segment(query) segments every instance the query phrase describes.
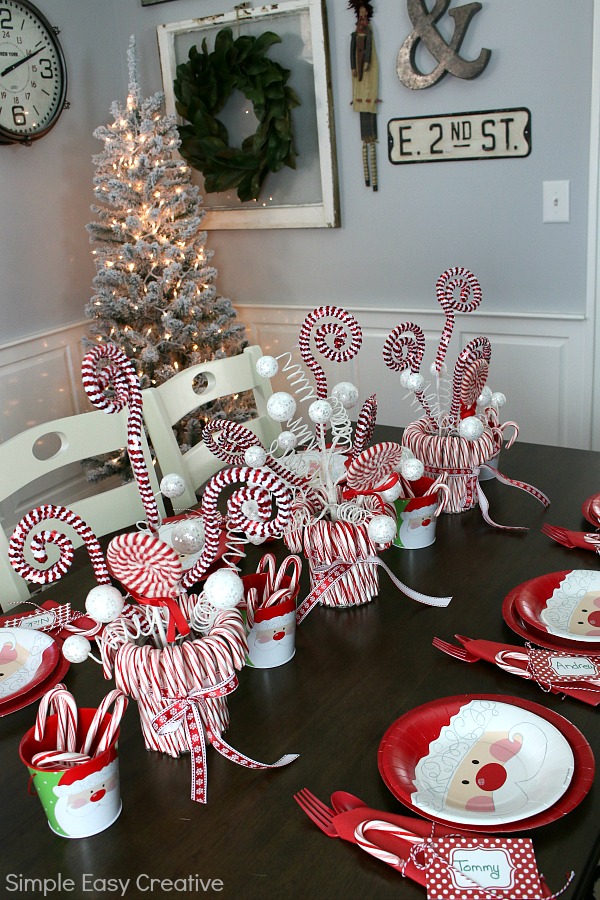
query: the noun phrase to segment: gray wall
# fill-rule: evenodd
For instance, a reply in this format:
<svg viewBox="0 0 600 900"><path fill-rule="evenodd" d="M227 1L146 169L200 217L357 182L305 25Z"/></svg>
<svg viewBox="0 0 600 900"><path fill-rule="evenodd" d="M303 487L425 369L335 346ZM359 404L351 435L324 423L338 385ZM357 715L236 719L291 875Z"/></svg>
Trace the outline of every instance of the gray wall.
<svg viewBox="0 0 600 900"><path fill-rule="evenodd" d="M349 36L355 22L344 0L327 0L337 138L342 228L211 232L207 243L215 252L219 290L239 303L300 304L336 303L353 307L434 307L434 279L451 264L470 267L483 283L485 312L585 313L587 217L593 0L483 0L483 10L472 20L461 53L473 59L484 45L492 50L491 62L479 78L466 82L448 76L431 89L409 92L396 78L395 61L398 48L412 28L404 0L375 0L374 19L381 69L380 143L379 147L380 189L376 195L362 185L358 116L350 108ZM39 7L59 27L69 69L71 105L52 132L31 148L0 146L2 196L0 258L0 344L77 321L90 294L93 269L85 225L91 218L93 154L101 149L91 131L109 120L112 100L125 101L127 86L126 49L131 33L137 36L142 93L146 95L162 88L155 31L157 25L232 9L232 4L216 0L178 0L144 8L135 0L38 0ZM387 159L386 136L389 118L521 106L531 109L533 152L525 159L392 166ZM542 225L542 181L564 179L571 182L571 222L563 225Z"/></svg>

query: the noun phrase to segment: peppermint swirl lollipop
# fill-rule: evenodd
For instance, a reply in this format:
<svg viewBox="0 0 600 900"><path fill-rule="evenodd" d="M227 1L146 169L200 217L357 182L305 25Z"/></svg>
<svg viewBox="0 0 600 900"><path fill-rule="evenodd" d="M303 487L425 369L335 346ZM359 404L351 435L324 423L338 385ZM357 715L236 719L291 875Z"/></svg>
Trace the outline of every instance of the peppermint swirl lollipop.
<svg viewBox="0 0 600 900"><path fill-rule="evenodd" d="M453 391L450 412L450 420L455 426L458 422L460 411L460 404L463 391L463 384L466 377L467 385L464 394L469 395L470 391L468 387L471 376L478 371L480 361L488 367L491 356L491 344L486 337L480 336L469 342L459 355L454 369L453 380ZM475 400L481 391L480 388L475 395Z"/></svg>
<svg viewBox="0 0 600 900"><path fill-rule="evenodd" d="M349 488L359 491L380 488L389 480L395 469L400 464L403 454L402 447L398 444L389 441L380 443L366 449L352 460L348 468L346 481Z"/></svg>
<svg viewBox="0 0 600 900"><path fill-rule="evenodd" d="M311 351L310 340L313 333L317 350L328 360L337 363L346 362L354 358L360 349L362 342L362 331L358 322L347 310L333 306L324 306L316 309L308 315L301 326L298 342L302 358L315 377L318 400L328 397L327 379L323 370ZM336 320L324 322L315 328L318 322L323 319ZM326 337L333 335L332 347Z"/></svg>
<svg viewBox="0 0 600 900"><path fill-rule="evenodd" d="M10 563L18 574L28 581L39 584L48 584L59 580L70 568L74 554L73 544L67 536L60 534L55 530L43 530L33 535L30 542L31 552L36 562L44 564L47 560L46 545L51 543L59 547L60 558L51 567L44 569L36 569L27 562L24 553L24 548L33 527L49 519L55 519L71 526L75 532L79 534L87 548L98 584L110 584L110 577L99 542L91 529L77 514L63 506L43 505L27 513L17 525L10 540L8 554Z"/></svg>
<svg viewBox="0 0 600 900"><path fill-rule="evenodd" d="M171 596L175 593L183 571L182 563L178 554L170 545L150 534L141 531L119 535L112 539L107 550L107 562L112 573L133 595L148 598L155 598Z"/></svg>
<svg viewBox="0 0 600 900"><path fill-rule="evenodd" d="M118 348L112 344L101 344L92 348L85 357L82 363L82 379L84 388L94 406L109 414L118 412L128 406L127 447L129 457L149 526L153 531L157 531L161 523L161 516L151 486L142 446L142 435L143 427L142 410L143 400L138 378L131 360ZM108 360L108 364L102 369L97 365L103 360ZM105 395L109 388L114 392L114 396L110 398Z"/></svg>
<svg viewBox="0 0 600 900"><path fill-rule="evenodd" d="M454 328L455 320L454 313L468 313L474 311L479 305L482 299L482 293L479 281L470 271L462 267L453 267L446 270L438 279L436 286L437 299L443 309L446 316L446 322L440 340L434 365L437 373L441 372L442 367Z"/></svg>

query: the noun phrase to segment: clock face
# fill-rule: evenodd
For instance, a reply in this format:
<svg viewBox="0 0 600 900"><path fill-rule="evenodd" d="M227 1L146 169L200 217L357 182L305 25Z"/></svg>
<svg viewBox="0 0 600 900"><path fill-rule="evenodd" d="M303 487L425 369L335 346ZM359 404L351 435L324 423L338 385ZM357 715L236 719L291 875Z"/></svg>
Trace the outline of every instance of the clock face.
<svg viewBox="0 0 600 900"><path fill-rule="evenodd" d="M31 4L22 0L0 0L0 142L26 142L44 136L55 123L63 110L66 92L66 69L62 50L52 27L40 12Z"/></svg>

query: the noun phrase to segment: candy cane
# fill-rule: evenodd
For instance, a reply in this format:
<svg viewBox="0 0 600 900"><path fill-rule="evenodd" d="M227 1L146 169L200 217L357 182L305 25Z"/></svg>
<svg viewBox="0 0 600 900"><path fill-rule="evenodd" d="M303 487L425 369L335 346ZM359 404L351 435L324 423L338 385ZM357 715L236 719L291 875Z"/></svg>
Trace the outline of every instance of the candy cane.
<svg viewBox="0 0 600 900"><path fill-rule="evenodd" d="M453 425L457 425L459 420L461 392L467 370L472 371L473 366L480 360L488 365L491 358L491 344L487 338L481 336L471 340L459 355L454 369L453 380L453 391L450 412L450 419Z"/></svg>
<svg viewBox="0 0 600 900"><path fill-rule="evenodd" d="M376 422L377 412L377 404L376 395L374 394L365 400L357 419L353 444L351 451L352 458L358 456L369 444L371 440Z"/></svg>
<svg viewBox="0 0 600 900"><path fill-rule="evenodd" d="M477 400L486 384L489 371L489 364L487 360L483 358L479 358L467 364L464 371L460 388L460 401L461 415L469 410L469 414L475 414Z"/></svg>
<svg viewBox="0 0 600 900"><path fill-rule="evenodd" d="M446 322L439 343L435 361L435 371L440 374L455 324L454 312L467 313L474 311L482 301L482 291L478 280L470 271L462 267L453 267L445 271L438 279L436 286L437 299L446 314ZM459 297L454 294L458 289Z"/></svg>
<svg viewBox="0 0 600 900"><path fill-rule="evenodd" d="M59 580L69 569L73 559L74 551L72 544L68 537L55 531L42 531L31 538L31 550L37 562L44 563L48 559L44 544L53 543L59 547L61 557L48 569L36 569L27 562L24 555L24 548L32 528L48 519L55 519L70 525L82 539L88 551L98 584L110 584L110 577L99 542L91 529L77 514L63 506L43 505L31 511L22 518L15 528L10 540L8 554L11 564L17 573L26 580L39 584L48 584Z"/></svg>
<svg viewBox="0 0 600 900"><path fill-rule="evenodd" d="M277 504L277 515L270 521L254 521L244 517L235 500L231 508L235 511L236 527L248 534L261 538L281 536L290 518L292 497L289 489L281 479L267 470L243 466L225 469L213 476L204 491L201 508L204 520L205 536L205 544L201 555L194 565L184 572L181 581L183 587L190 587L204 574L216 557L220 529L216 529L215 524L218 513L217 504L219 496L226 486L239 483L255 489L258 497L264 490L272 494Z"/></svg>
<svg viewBox="0 0 600 900"><path fill-rule="evenodd" d="M161 523L161 517L151 485L142 446L143 420L142 415L143 401L138 377L132 362L119 348L112 344L101 344L93 347L84 358L82 365L82 379L84 388L92 403L109 414L120 411L128 405L127 450L149 526L153 531L157 531ZM105 370L98 372L97 363L103 359L108 359L109 363ZM115 397L111 400L106 397L105 392L110 385L115 388Z"/></svg>
<svg viewBox="0 0 600 900"><path fill-rule="evenodd" d="M97 742L93 755L97 756L110 747L114 740L122 718L128 704L128 699L121 690L115 689L110 692L103 698L95 712L89 727L82 749L82 753L91 755L93 746ZM109 722L102 736L98 742L98 733L110 709L114 704L114 709Z"/></svg>
<svg viewBox="0 0 600 900"><path fill-rule="evenodd" d="M45 693L41 699L36 718L34 733L35 740L40 742L44 736L49 711L51 707L57 717L56 750L61 751L75 752L77 748L77 735L78 713L77 706L73 696L66 688L64 684L59 684Z"/></svg>
<svg viewBox="0 0 600 900"><path fill-rule="evenodd" d="M362 342L362 331L356 319L346 310L332 305L314 309L305 319L300 330L298 344L303 361L315 376L318 399L325 399L328 395L327 381L324 371L313 355L310 346L311 334L316 323L323 319L335 319L335 322L326 322L314 330L316 348L327 360L339 363L348 361L354 358L360 349ZM326 335L334 335L333 348L326 340ZM349 331L351 339L347 346Z"/></svg>

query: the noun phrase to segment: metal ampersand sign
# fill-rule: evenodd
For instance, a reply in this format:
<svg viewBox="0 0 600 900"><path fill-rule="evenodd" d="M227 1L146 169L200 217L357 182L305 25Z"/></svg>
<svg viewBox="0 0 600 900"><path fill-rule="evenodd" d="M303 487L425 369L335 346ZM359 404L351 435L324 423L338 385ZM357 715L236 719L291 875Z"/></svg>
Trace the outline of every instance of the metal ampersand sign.
<svg viewBox="0 0 600 900"><path fill-rule="evenodd" d="M489 49L483 48L476 60L466 60L458 54L471 19L482 7L482 3L474 2L448 10L451 0L435 0L433 8L429 12L424 0L407 0L407 10L414 28L402 45L398 53L396 70L400 81L409 89L422 89L430 87L435 84L448 72L459 78L472 79L480 75L488 64L491 54ZM416 51L420 41L437 62L437 66L428 74L421 73L416 64ZM446 12L454 19L454 30L451 40L447 43L435 25Z"/></svg>

